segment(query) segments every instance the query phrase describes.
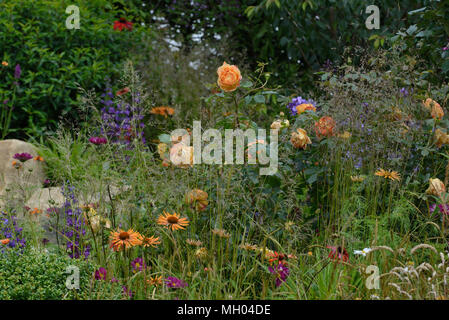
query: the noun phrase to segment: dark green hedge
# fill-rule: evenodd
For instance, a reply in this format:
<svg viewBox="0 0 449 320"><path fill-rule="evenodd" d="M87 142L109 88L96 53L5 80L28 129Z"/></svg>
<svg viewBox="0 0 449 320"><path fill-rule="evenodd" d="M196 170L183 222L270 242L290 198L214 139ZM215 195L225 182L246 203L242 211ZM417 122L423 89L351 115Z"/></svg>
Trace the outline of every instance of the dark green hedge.
<svg viewBox="0 0 449 320"><path fill-rule="evenodd" d="M28 134L36 136L56 127L60 116L76 118L76 104L79 94L77 88L78 84L85 89L105 87L105 78L117 78L123 60L127 58L134 43L141 40L144 34L148 34L149 29L135 23L132 31L113 31L113 22L126 13L123 9L115 7L113 2L104 0L83 1L47 0L0 1L0 59L9 63L9 67L0 66L0 101L10 100L14 108L11 126L13 130L7 137L22 137ZM65 9L70 5L77 5L80 10L80 29L66 29L66 20L68 16ZM12 103L15 84L14 69L18 63L22 70L14 100ZM129 21L133 18L125 16Z"/></svg>

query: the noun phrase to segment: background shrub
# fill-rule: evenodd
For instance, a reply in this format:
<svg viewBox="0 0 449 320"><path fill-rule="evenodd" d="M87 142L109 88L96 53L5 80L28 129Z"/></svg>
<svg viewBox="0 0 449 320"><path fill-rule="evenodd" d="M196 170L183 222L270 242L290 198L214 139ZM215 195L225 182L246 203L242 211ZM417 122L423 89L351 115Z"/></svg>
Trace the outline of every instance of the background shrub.
<svg viewBox="0 0 449 320"><path fill-rule="evenodd" d="M10 127L14 129L10 137L22 137L27 134L40 135L49 130L54 129L60 116L67 116L71 119L76 119L77 91L78 86L85 88L102 88L106 77L113 78L117 76L123 59L129 52L137 38L149 33L135 23L132 31L121 31L113 30L113 23L123 14L127 14L123 10L116 11L109 1L100 0L92 1L19 0L0 2L0 44L1 60L9 63L8 67L3 67L0 74L0 100L11 100L15 90L14 110ZM80 10L80 29L67 29L65 23L68 16L65 11L69 5L77 5ZM14 69L18 63L22 69L20 80L14 77Z"/></svg>

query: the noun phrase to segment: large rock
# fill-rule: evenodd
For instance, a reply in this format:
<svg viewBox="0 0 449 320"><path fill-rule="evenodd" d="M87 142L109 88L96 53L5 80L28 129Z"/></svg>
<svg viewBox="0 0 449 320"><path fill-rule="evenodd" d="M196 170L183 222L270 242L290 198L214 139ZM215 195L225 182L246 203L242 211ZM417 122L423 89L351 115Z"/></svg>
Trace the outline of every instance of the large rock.
<svg viewBox="0 0 449 320"><path fill-rule="evenodd" d="M32 144L18 140L12 139L10 140L4 140L0 141L0 195L5 193L5 190L10 186L19 184L29 186L42 186L43 182L45 179L45 173L42 161L31 159L22 164L24 166L19 170L13 167L12 162L14 161L13 156L17 153L28 153L35 157L38 155L36 149Z"/></svg>

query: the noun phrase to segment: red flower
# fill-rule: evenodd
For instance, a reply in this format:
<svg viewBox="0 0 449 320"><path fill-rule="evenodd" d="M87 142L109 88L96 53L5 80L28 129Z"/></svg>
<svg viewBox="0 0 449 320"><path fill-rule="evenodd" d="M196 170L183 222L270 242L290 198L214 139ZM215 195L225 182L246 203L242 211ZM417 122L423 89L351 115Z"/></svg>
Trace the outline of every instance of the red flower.
<svg viewBox="0 0 449 320"><path fill-rule="evenodd" d="M116 96L120 96L129 92L130 92L130 89L127 87L124 88L116 92Z"/></svg>
<svg viewBox="0 0 449 320"><path fill-rule="evenodd" d="M113 29L115 30L119 29L121 32L124 28L129 30L130 32L132 29L133 23L129 21L128 21L124 18L120 18L120 19L114 22L114 24Z"/></svg>
<svg viewBox="0 0 449 320"><path fill-rule="evenodd" d="M346 249L340 246L337 247L333 246L327 246L327 248L331 249L331 250L328 256L331 260L333 260L337 262L344 261L342 262L347 262L349 258L348 251L347 253Z"/></svg>

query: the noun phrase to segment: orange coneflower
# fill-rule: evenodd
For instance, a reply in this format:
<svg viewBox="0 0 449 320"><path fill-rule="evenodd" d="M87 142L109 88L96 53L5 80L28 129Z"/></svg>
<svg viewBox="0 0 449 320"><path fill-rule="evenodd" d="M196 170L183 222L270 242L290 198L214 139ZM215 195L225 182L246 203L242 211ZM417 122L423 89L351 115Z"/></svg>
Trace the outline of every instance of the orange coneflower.
<svg viewBox="0 0 449 320"><path fill-rule="evenodd" d="M151 278L147 280L147 283L150 285L159 286L157 285L162 285L163 283L162 276L156 276L154 277L149 277Z"/></svg>
<svg viewBox="0 0 449 320"><path fill-rule="evenodd" d="M114 251L118 251L123 247L126 249L134 246L141 245L143 240L143 239L142 235L137 232L133 231L135 230L129 229L128 231L124 231L120 229L117 230L119 231L112 231L110 235L110 246Z"/></svg>
<svg viewBox="0 0 449 320"><path fill-rule="evenodd" d="M2 65L4 66L8 66L9 65L8 62L4 61L2 61Z"/></svg>
<svg viewBox="0 0 449 320"><path fill-rule="evenodd" d="M43 162L44 161L43 157L39 156L37 156L33 158L35 161L39 161Z"/></svg>
<svg viewBox="0 0 449 320"><path fill-rule="evenodd" d="M149 236L151 237L144 237L143 242L143 246L146 247L155 247L159 244L161 243L159 239L159 237Z"/></svg>
<svg viewBox="0 0 449 320"><path fill-rule="evenodd" d="M186 218L181 218L179 217L181 216L176 213L171 214L164 211L162 216L161 214L156 222L160 225L163 225L170 229L174 231L178 229L185 229L186 226L188 226L189 222Z"/></svg>
<svg viewBox="0 0 449 320"><path fill-rule="evenodd" d="M2 245L6 245L9 244L10 240L10 239L7 238L5 239L0 240L0 242Z"/></svg>
<svg viewBox="0 0 449 320"><path fill-rule="evenodd" d="M161 115L167 118L168 115L172 116L175 112L176 111L172 108L167 106L161 106L159 107L155 107L150 110L151 115L152 114Z"/></svg>
<svg viewBox="0 0 449 320"><path fill-rule="evenodd" d="M375 173L376 176L380 176L386 178L384 179L389 179L393 181L397 180L398 182L400 179L400 174L396 171L389 171L382 169L381 169L376 172Z"/></svg>

